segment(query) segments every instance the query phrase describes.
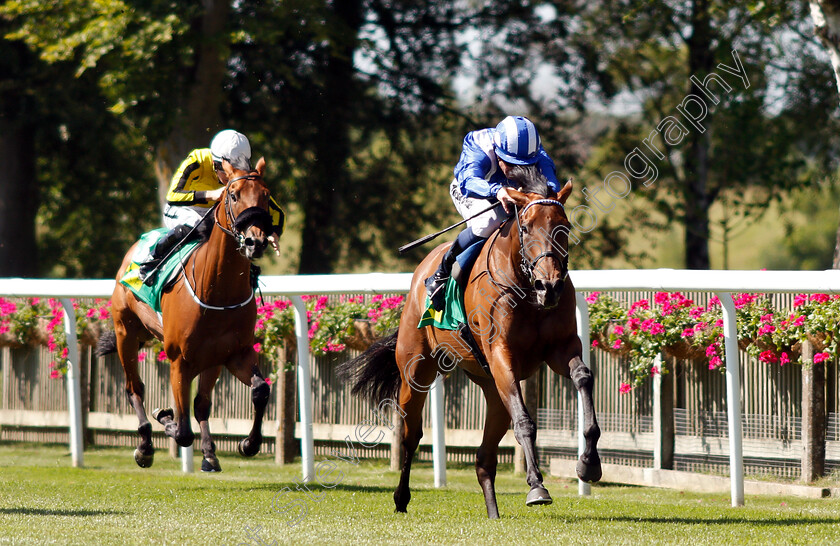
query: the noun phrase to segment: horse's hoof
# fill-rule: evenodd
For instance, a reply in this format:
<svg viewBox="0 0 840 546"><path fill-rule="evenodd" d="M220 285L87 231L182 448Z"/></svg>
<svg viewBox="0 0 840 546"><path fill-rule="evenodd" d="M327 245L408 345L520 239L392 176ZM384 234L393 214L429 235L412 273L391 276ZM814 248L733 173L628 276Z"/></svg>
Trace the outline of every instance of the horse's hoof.
<svg viewBox="0 0 840 546"><path fill-rule="evenodd" d="M534 486L529 492L526 499L526 506L533 506L538 505L551 504L553 501L548 491L543 486Z"/></svg>
<svg viewBox="0 0 840 546"><path fill-rule="evenodd" d="M592 457L588 463L584 461L582 457L578 460L576 467L576 472L580 480L581 480L587 483L594 483L599 481L602 476L602 471L600 457L596 455L597 456Z"/></svg>
<svg viewBox="0 0 840 546"><path fill-rule="evenodd" d="M241 441L237 446L237 450L240 455L244 457L253 457L259 452L261 441L253 442L249 442L247 438Z"/></svg>
<svg viewBox="0 0 840 546"><path fill-rule="evenodd" d="M167 418L174 419L174 411L170 408L161 409L157 408L152 413L153 418L159 422L159 423L164 424L163 420Z"/></svg>
<svg viewBox="0 0 840 546"><path fill-rule="evenodd" d="M221 472L222 470L218 460L214 457L212 460L207 458L202 459L201 470L203 472Z"/></svg>
<svg viewBox="0 0 840 546"><path fill-rule="evenodd" d="M148 468L152 466L154 457L154 453L147 454L143 454L139 449L135 449L134 453L134 457L135 461L139 467L144 468Z"/></svg>

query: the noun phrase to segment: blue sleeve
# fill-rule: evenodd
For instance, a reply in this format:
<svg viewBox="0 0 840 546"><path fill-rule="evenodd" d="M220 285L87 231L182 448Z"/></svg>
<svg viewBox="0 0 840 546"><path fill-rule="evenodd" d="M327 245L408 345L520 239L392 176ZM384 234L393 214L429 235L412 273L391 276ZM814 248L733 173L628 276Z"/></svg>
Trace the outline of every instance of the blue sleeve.
<svg viewBox="0 0 840 546"><path fill-rule="evenodd" d="M554 161L548 156L548 154L540 144L539 155L537 161L537 165L539 170L546 178L548 182L548 186L552 191L556 193L560 191L561 187L556 174Z"/></svg>
<svg viewBox="0 0 840 546"><path fill-rule="evenodd" d="M490 157L479 145L474 138L475 131L467 134L464 140L461 156L454 170L455 177L458 182L461 193L469 198L493 198L501 187L500 183L492 183L485 178L494 166Z"/></svg>

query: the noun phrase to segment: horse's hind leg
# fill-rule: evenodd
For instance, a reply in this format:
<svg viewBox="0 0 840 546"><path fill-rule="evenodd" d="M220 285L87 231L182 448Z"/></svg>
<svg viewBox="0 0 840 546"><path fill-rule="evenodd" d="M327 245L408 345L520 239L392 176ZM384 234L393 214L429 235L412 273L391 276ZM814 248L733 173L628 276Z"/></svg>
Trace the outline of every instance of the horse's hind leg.
<svg viewBox="0 0 840 546"><path fill-rule="evenodd" d="M194 413L200 428L200 445L203 455L201 470L205 472L220 472L221 468L215 453L216 447L211 437L208 421L212 403L212 391L221 372L221 365L202 372L199 377L198 391L194 400Z"/></svg>
<svg viewBox="0 0 840 546"><path fill-rule="evenodd" d="M499 515L495 492L495 482L499 443L507 431L511 421L510 415L501 400L495 385L490 379L478 377L468 373L468 377L482 388L487 403L485 424L482 442L477 452L475 466L476 473L479 484L484 494L488 517L492 519L498 519Z"/></svg>
<svg viewBox="0 0 840 546"><path fill-rule="evenodd" d="M270 395L270 387L262 375L257 364L257 355L252 348L248 348L237 364L227 364L228 369L243 383L251 387L251 395L254 408L254 417L251 431L248 436L239 443L237 448L240 455L247 457L252 457L258 453L263 439L261 428L263 419Z"/></svg>
<svg viewBox="0 0 840 546"><path fill-rule="evenodd" d="M140 442L134 453L134 458L139 467L146 468L152 466L154 457L154 447L152 441L152 428L147 416L144 405L145 387L140 377L138 369L138 359L139 343L135 335L129 334L124 323L115 316L115 330L117 342L117 350L126 378L126 393L129 403L134 410L139 419L138 431Z"/></svg>
<svg viewBox="0 0 840 546"><path fill-rule="evenodd" d="M404 418L403 438L402 442L403 452L403 458L399 483L394 493L395 512L406 512L411 497L409 485L412 460L423 434L422 427L422 412L428 391L435 379L437 372L437 364L430 358L426 358L421 354L406 360L401 360L398 349L397 358L398 362L407 362L404 368L401 364L403 378L400 389L399 402Z"/></svg>

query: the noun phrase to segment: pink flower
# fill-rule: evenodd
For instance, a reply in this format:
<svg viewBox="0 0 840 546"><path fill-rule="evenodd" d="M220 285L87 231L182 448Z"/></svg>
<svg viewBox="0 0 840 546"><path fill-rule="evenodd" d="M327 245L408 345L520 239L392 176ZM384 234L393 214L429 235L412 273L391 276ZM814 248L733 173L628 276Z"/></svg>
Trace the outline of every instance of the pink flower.
<svg viewBox="0 0 840 546"><path fill-rule="evenodd" d="M813 361L815 364L820 363L826 360L830 359L831 355L829 353L825 352L819 352L821 353L816 353L813 358Z"/></svg>
<svg viewBox="0 0 840 546"><path fill-rule="evenodd" d="M614 333L616 336L620 336L624 334L624 327L620 325L616 325L614 329Z"/></svg>
<svg viewBox="0 0 840 546"><path fill-rule="evenodd" d="M698 307L694 307L689 311L689 315L692 319L697 320L703 313L705 311L703 307L702 307L696 306Z"/></svg>
<svg viewBox="0 0 840 546"><path fill-rule="evenodd" d="M625 326L629 329L631 330L635 330L639 328L641 323L640 319L634 317L628 319Z"/></svg>
<svg viewBox="0 0 840 546"><path fill-rule="evenodd" d="M657 292L654 296L654 302L657 304L661 305L670 301L670 297L669 293L665 292Z"/></svg>
<svg viewBox="0 0 840 546"><path fill-rule="evenodd" d="M776 363L778 360L778 356L774 352L769 350L764 350L759 356L759 360L763 362L770 363Z"/></svg>
<svg viewBox="0 0 840 546"><path fill-rule="evenodd" d="M632 315L637 308L642 309L649 309L649 301L646 299L642 299L632 304L629 311L628 310L628 315Z"/></svg>
<svg viewBox="0 0 840 546"><path fill-rule="evenodd" d="M600 292L594 292L585 298L587 303L592 304L596 302L599 296Z"/></svg>
<svg viewBox="0 0 840 546"><path fill-rule="evenodd" d="M642 322L640 326L641 330L645 331L649 331L655 323L654 319L647 319L643 321Z"/></svg>
<svg viewBox="0 0 840 546"><path fill-rule="evenodd" d="M790 359L788 353L784 352L783 352L780 357L779 362L780 366L784 366L785 364L790 362Z"/></svg>
<svg viewBox="0 0 840 546"><path fill-rule="evenodd" d="M794 299L793 304L794 307L798 307L808 302L808 295L806 294L797 294Z"/></svg>
<svg viewBox="0 0 840 546"><path fill-rule="evenodd" d="M709 365L708 367L710 370L720 366L722 364L722 360L717 356L713 356L709 361Z"/></svg>
<svg viewBox="0 0 840 546"><path fill-rule="evenodd" d="M261 344L259 343L255 343L253 346L254 351L257 353L259 353L261 349Z"/></svg>
<svg viewBox="0 0 840 546"><path fill-rule="evenodd" d="M819 303L825 303L829 301L831 297L827 294L821 293L816 293L818 294L813 294L809 297L811 301L815 301Z"/></svg>
<svg viewBox="0 0 840 546"><path fill-rule="evenodd" d="M599 345L599 343L597 339L595 340L593 340L591 344L592 347L598 347Z"/></svg>
<svg viewBox="0 0 840 546"><path fill-rule="evenodd" d="M612 346L614 350L615 349L620 349L622 343L620 339L616 339Z"/></svg>
<svg viewBox="0 0 840 546"><path fill-rule="evenodd" d="M160 362L165 362L168 358L164 350L162 350L158 353L157 360Z"/></svg>
<svg viewBox="0 0 840 546"><path fill-rule="evenodd" d="M776 329L772 324L765 324L758 329L757 335L761 336L770 333L774 332Z"/></svg>
<svg viewBox="0 0 840 546"><path fill-rule="evenodd" d="M142 351L138 353L138 360L145 360L147 356L147 353L144 351Z"/></svg>
<svg viewBox="0 0 840 546"><path fill-rule="evenodd" d="M58 370L54 369L50 371L50 378L53 379L57 379L61 377L63 375Z"/></svg>
<svg viewBox="0 0 840 546"><path fill-rule="evenodd" d="M717 345L718 344L714 343L706 347L705 353L707 357L711 357L716 355L717 353Z"/></svg>
<svg viewBox="0 0 840 546"><path fill-rule="evenodd" d="M653 335L657 335L663 333L665 330L664 326L660 323L656 322L651 327L650 333Z"/></svg>
<svg viewBox="0 0 840 546"><path fill-rule="evenodd" d="M723 327L723 319L718 319L715 323L715 327Z"/></svg>
<svg viewBox="0 0 840 546"><path fill-rule="evenodd" d="M763 323L771 323L773 319L773 315L771 312L760 317L760 322Z"/></svg>
<svg viewBox="0 0 840 546"><path fill-rule="evenodd" d="M106 320L110 317L110 313L108 308L107 307L103 307L99 309L99 319L102 320Z"/></svg>
<svg viewBox="0 0 840 546"><path fill-rule="evenodd" d="M630 392L632 388L629 384L621 382L619 390L620 394L626 394Z"/></svg>
<svg viewBox="0 0 840 546"><path fill-rule="evenodd" d="M680 336L684 338L691 337L692 337L695 333L693 328L685 328Z"/></svg>
<svg viewBox="0 0 840 546"><path fill-rule="evenodd" d="M310 326L309 330L308 331L308 335L309 339L313 339L317 330L318 330L319 326L319 322L317 321L313 321Z"/></svg>
<svg viewBox="0 0 840 546"><path fill-rule="evenodd" d="M709 305L708 303L707 309L718 306L720 305L720 301L717 295L713 296L709 299Z"/></svg>
<svg viewBox="0 0 840 546"><path fill-rule="evenodd" d="M316 303L315 310L318 311L325 309L326 307L327 302L328 298L327 296L321 296L323 297L319 297Z"/></svg>
<svg viewBox="0 0 840 546"><path fill-rule="evenodd" d="M806 315L800 315L792 322L792 326L799 326L803 325L806 319ZM793 317L793 315L790 316Z"/></svg>
<svg viewBox="0 0 840 546"><path fill-rule="evenodd" d="M96 316L96 310L92 308L87 310L86 315L87 318L92 318Z"/></svg>
<svg viewBox="0 0 840 546"><path fill-rule="evenodd" d="M265 381L269 386L272 385L272 382L271 378L265 378Z"/></svg>
<svg viewBox="0 0 840 546"><path fill-rule="evenodd" d="M657 375L660 374L660 369L656 366L652 366L650 372L651 376Z"/></svg>

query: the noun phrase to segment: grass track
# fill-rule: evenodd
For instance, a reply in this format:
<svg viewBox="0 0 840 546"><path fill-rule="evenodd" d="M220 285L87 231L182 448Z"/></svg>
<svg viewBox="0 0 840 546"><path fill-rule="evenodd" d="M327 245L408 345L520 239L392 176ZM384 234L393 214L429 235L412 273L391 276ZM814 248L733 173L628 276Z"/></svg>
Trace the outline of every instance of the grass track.
<svg viewBox="0 0 840 546"><path fill-rule="evenodd" d="M338 463L344 475L341 484L329 490L311 486L320 501L305 501L305 494L295 491L283 497L282 503L306 503L308 511L293 528L286 524L302 511L298 506L283 514L272 509L272 498L286 486L294 490L300 465L275 466L272 459L262 456L247 461L233 454L221 454L222 474L180 474L180 464L159 451L153 468L143 470L135 466L130 449L98 449L85 452L85 469L72 469L66 447L0 443L0 544L258 544L248 537L248 530L260 525L263 543L323 544L328 543L529 544L540 543L593 544L840 544L840 499L808 499L747 496L745 508L730 508L728 495L704 495L678 491L596 484L591 497L578 497L576 482L547 478L546 484L554 499L553 505L530 508L523 505L528 485L508 468L501 468L496 482L501 521L488 521L472 467L449 467L447 488L434 490L431 465L419 464L412 473L413 490L408 514L393 514L392 492L399 476L382 462Z"/></svg>

